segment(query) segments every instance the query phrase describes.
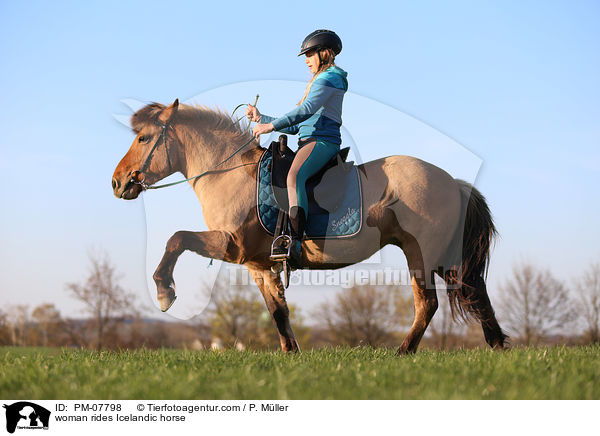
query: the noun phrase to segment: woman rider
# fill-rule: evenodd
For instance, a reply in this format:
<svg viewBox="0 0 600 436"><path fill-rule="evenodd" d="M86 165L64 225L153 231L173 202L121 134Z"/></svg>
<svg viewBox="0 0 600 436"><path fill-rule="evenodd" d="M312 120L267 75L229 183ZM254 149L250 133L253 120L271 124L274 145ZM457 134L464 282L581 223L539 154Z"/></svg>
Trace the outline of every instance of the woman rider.
<svg viewBox="0 0 600 436"><path fill-rule="evenodd" d="M287 178L291 235L293 240L290 261L295 268L301 268L301 243L308 214L308 202L305 185L307 180L324 166L340 149L341 140L340 129L342 122L341 118L343 97L348 88L347 73L333 63L336 56L342 51L341 39L331 30L316 30L307 36L303 41L299 55L306 55L306 63L313 75L297 107L283 116L276 118L261 114L255 106L247 105L246 114L250 120L260 123L253 128L253 133L256 137L274 130L290 134L299 134L298 149Z"/></svg>

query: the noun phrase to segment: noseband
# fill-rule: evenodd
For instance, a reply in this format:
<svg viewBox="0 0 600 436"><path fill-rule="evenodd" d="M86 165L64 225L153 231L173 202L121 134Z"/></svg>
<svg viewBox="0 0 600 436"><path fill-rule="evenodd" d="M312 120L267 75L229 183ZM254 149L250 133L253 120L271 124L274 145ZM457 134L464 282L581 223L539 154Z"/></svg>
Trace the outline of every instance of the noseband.
<svg viewBox="0 0 600 436"><path fill-rule="evenodd" d="M167 145L167 129L172 127L167 123L163 124L157 121L153 122L161 128L161 132L150 151L144 162L139 170L135 170L130 173L130 179L129 183L140 185L143 190L149 189L149 185L145 183L145 171L149 168L154 152L160 145L162 140L166 154L170 174L172 171L172 166Z"/></svg>

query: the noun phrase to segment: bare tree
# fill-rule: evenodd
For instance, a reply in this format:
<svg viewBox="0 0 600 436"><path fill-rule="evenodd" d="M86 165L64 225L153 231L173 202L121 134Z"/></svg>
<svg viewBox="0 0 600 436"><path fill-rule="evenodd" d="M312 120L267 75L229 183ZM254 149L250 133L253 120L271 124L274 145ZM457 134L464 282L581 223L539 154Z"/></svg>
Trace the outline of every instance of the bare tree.
<svg viewBox="0 0 600 436"><path fill-rule="evenodd" d="M414 300L411 286L401 286L397 288L388 289L388 291L391 295L393 300L394 308L392 326L400 328L408 328L411 326L414 316Z"/></svg>
<svg viewBox="0 0 600 436"><path fill-rule="evenodd" d="M29 307L28 305L15 305L8 308L6 321L10 337L10 341L12 345L22 346L26 345L26 338L28 326L30 320Z"/></svg>
<svg viewBox="0 0 600 436"><path fill-rule="evenodd" d="M111 263L107 254L89 254L90 266L89 274L84 284L72 283L67 284L67 289L72 296L84 304L85 310L93 319L95 326L96 348L100 349L105 346L105 339L108 329L121 317L134 312L135 296L125 291L119 283L121 276L117 274L115 267Z"/></svg>
<svg viewBox="0 0 600 436"><path fill-rule="evenodd" d="M581 279L577 283L577 305L579 310L583 315L583 321L585 324L585 331L591 343L600 343L600 262L592 263Z"/></svg>
<svg viewBox="0 0 600 436"><path fill-rule="evenodd" d="M300 308L296 304L288 303L290 313L289 315L290 323L293 329L297 341L302 348L303 344L308 344L312 342L312 331L310 327L305 324L305 319ZM281 345L273 323L271 316L269 314L269 323L270 341L276 349Z"/></svg>
<svg viewBox="0 0 600 436"><path fill-rule="evenodd" d="M314 315L316 319L328 326L330 339L336 343L343 343L352 346L363 344L374 346L381 345L390 339L394 331L402 324L404 316L402 312L407 310L397 297L398 289L380 288L369 286L355 286L337 294L333 302L325 302L318 307Z"/></svg>
<svg viewBox="0 0 600 436"><path fill-rule="evenodd" d="M539 270L529 264L513 266L513 277L500 287L500 312L508 327L527 345L538 343L550 334L555 333L560 329L567 327L574 318L573 308L567 290L561 282L554 278L550 271Z"/></svg>
<svg viewBox="0 0 600 436"><path fill-rule="evenodd" d="M86 340L85 329L82 328L82 324L81 320L66 318L60 324L60 328L61 334L63 338L63 344L72 347L77 347L82 348L86 346L90 341Z"/></svg>
<svg viewBox="0 0 600 436"><path fill-rule="evenodd" d="M11 339L10 328L8 322L8 317L6 313L0 310L0 345L8 345L11 343Z"/></svg>
<svg viewBox="0 0 600 436"><path fill-rule="evenodd" d="M223 345L240 349L248 346L256 348L279 348L280 344L278 335L271 316L255 287L244 285L229 285L226 279L221 278L211 287L207 282L203 286L203 291L210 298L210 302L204 313L203 322L208 324L213 339L218 338ZM290 303L290 321L294 328L295 336L300 343L307 343L310 338L310 330L304 323L304 318L296 306Z"/></svg>
<svg viewBox="0 0 600 436"><path fill-rule="evenodd" d="M42 339L42 345L46 348L49 343L48 337L52 337L56 342L58 331L58 327L61 321L60 313L54 304L45 303L35 308L32 312L32 318L37 324L37 330Z"/></svg>
<svg viewBox="0 0 600 436"><path fill-rule="evenodd" d="M225 280L218 280L212 288L205 284L205 292L210 295L210 303L206 311L212 334L222 340L226 345L233 346L237 341L246 344L252 342L262 342L259 334L263 332L264 316L263 318L264 304L258 299L258 294L247 286L228 286Z"/></svg>

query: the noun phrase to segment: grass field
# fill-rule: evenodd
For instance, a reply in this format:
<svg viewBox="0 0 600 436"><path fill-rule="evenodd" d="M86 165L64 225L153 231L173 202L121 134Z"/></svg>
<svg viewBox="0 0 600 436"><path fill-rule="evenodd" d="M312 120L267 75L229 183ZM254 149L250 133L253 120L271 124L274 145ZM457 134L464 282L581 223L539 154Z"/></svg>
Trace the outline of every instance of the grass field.
<svg viewBox="0 0 600 436"><path fill-rule="evenodd" d="M310 350L298 355L286 355L276 352L196 352L176 350L141 350L117 352L98 352L68 349L0 348L0 398L5 399L298 399L600 399L600 346L571 348L517 348L504 353L488 350L470 350L446 352L424 351L412 356L398 358L391 349L349 348Z"/></svg>

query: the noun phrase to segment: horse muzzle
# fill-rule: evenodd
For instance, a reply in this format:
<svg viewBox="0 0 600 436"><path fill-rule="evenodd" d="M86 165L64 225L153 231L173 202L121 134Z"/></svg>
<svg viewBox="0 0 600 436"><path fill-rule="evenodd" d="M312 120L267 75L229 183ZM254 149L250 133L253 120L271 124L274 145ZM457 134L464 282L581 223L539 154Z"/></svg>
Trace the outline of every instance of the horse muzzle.
<svg viewBox="0 0 600 436"><path fill-rule="evenodd" d="M112 187L114 195L118 198L128 200L136 199L143 190L143 174L139 173L139 171L135 171L130 173L124 183L117 177L113 177L112 182Z"/></svg>

